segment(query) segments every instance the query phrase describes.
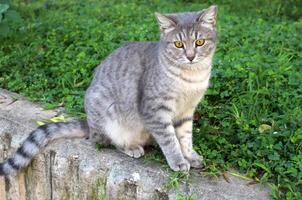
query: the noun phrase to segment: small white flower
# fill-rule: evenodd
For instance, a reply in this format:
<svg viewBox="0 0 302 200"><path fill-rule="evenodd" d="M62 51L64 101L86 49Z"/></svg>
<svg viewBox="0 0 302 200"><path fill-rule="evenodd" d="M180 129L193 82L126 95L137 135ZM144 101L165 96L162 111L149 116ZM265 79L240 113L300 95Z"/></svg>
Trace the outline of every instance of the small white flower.
<svg viewBox="0 0 302 200"><path fill-rule="evenodd" d="M132 181L136 182L140 180L140 174L136 172L131 175L132 176L131 179Z"/></svg>

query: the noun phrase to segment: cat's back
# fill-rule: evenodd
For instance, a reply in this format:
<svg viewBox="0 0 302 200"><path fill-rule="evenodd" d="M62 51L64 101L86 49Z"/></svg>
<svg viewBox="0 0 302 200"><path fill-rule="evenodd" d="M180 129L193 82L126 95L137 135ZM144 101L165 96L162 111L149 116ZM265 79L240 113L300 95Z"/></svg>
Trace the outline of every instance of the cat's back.
<svg viewBox="0 0 302 200"><path fill-rule="evenodd" d="M109 106L114 102L120 102L116 105L115 110L119 110L119 116L124 116L121 118L135 118L137 122L139 118L137 115L137 100L139 95L139 91L138 89L145 70L156 62L156 49L158 44L155 42L129 42L112 52L96 69L93 80L86 92L85 97L85 108L89 110L93 104L101 99L102 105L107 108Z"/></svg>
<svg viewBox="0 0 302 200"><path fill-rule="evenodd" d="M95 72L94 77L86 93L86 97L91 96L97 93L103 93L104 90L108 91L113 94L112 98L121 98L125 101L132 101L136 98L137 94L137 88L146 68L149 68L156 64L157 60L157 54L158 42L130 42L125 44L119 48L115 50L97 67Z"/></svg>
<svg viewBox="0 0 302 200"><path fill-rule="evenodd" d="M139 72L143 71L146 66L147 65L155 61L156 54L158 46L158 42L128 42L112 52L96 69L95 77L111 76L114 74L117 79L122 79L128 76L133 76L134 74L138 75Z"/></svg>
<svg viewBox="0 0 302 200"><path fill-rule="evenodd" d="M123 51L130 52L135 53L133 52L138 52L143 55L147 54L156 49L158 45L158 42L139 42L133 41L135 42L128 42L124 44L119 48L118 47L117 51L121 50Z"/></svg>

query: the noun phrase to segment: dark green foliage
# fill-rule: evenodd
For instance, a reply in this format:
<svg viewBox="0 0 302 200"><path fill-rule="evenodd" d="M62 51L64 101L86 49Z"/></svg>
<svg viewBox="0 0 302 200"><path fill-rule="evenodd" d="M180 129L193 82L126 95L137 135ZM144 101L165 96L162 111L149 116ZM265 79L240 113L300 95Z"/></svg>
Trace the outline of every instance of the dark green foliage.
<svg viewBox="0 0 302 200"><path fill-rule="evenodd" d="M26 95L33 100L43 102L47 108L53 108L63 104L69 113L83 115L83 95L90 81L95 67L111 52L125 42L134 40L143 41L158 40L158 28L153 14L155 11L170 12L198 10L214 3L219 4L219 42L215 58L211 85L203 102L199 105L194 125L195 149L204 155L206 164L206 172L211 174L234 167L261 182L271 182L275 198L302 199L302 47L301 36L302 32L301 1L284 1L280 0L264 1L257 0L247 1L238 0L214 1L172 0L161 1L157 0L105 1L90 0L86 1L67 0L59 1L40 1L13 1L9 7L20 14L25 21L13 20L9 22L10 34L0 37L0 87Z"/></svg>
<svg viewBox="0 0 302 200"><path fill-rule="evenodd" d="M14 34L13 33L12 27L11 29L12 24L17 22L20 23L22 22L22 18L20 17L19 13L12 8L11 7L8 0L0 0L0 39L1 39L10 35L10 34Z"/></svg>

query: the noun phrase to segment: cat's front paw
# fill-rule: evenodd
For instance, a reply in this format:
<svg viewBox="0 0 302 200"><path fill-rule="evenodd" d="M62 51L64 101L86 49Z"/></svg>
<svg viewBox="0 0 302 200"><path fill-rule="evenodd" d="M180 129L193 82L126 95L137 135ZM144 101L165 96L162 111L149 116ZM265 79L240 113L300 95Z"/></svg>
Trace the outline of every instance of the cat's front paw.
<svg viewBox="0 0 302 200"><path fill-rule="evenodd" d="M135 148L123 148L125 149L120 148L119 150L131 157L135 158L139 158L143 156L144 154L144 150L142 146L138 146Z"/></svg>
<svg viewBox="0 0 302 200"><path fill-rule="evenodd" d="M190 163L185 159L179 159L181 160L177 160L170 162L168 162L168 163L170 167L173 171L177 171L188 172L190 169Z"/></svg>
<svg viewBox="0 0 302 200"><path fill-rule="evenodd" d="M200 155L194 151L193 151L191 155L188 157L185 158L189 161L191 167L196 168L202 168L203 166L203 156Z"/></svg>

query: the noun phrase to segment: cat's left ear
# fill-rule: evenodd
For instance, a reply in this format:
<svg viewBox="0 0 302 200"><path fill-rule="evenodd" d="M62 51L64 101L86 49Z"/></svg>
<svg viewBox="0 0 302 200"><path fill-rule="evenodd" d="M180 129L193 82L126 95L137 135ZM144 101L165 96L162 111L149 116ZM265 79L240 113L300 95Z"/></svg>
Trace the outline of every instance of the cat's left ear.
<svg viewBox="0 0 302 200"><path fill-rule="evenodd" d="M197 22L201 23L201 24L210 28L215 28L216 24L217 14L217 6L215 5L213 5L208 8L200 12L200 16L197 18Z"/></svg>

